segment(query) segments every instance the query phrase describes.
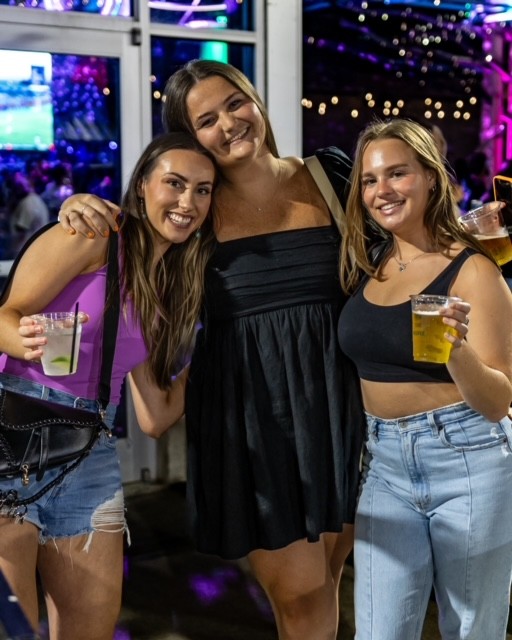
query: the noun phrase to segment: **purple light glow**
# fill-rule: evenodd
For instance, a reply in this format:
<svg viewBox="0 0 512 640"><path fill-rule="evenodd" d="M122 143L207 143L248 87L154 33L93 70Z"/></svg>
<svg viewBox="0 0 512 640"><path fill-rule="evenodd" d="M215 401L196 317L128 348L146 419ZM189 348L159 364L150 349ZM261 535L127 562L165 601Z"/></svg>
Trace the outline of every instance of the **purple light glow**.
<svg viewBox="0 0 512 640"><path fill-rule="evenodd" d="M225 594L226 588L223 580L219 580L219 578L198 575L190 577L189 582L190 587L197 597L200 602L205 605L213 604Z"/></svg>

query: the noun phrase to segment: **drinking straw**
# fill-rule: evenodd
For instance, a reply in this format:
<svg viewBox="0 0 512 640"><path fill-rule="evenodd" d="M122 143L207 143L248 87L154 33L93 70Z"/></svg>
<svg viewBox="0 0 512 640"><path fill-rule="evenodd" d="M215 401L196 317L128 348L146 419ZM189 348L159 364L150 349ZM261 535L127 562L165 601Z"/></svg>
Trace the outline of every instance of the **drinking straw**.
<svg viewBox="0 0 512 640"><path fill-rule="evenodd" d="M78 300L75 305L74 316L73 332L72 341L71 352L70 363L69 374L71 374L73 370L74 362L74 358L76 338L77 330L79 302L78 304Z"/></svg>

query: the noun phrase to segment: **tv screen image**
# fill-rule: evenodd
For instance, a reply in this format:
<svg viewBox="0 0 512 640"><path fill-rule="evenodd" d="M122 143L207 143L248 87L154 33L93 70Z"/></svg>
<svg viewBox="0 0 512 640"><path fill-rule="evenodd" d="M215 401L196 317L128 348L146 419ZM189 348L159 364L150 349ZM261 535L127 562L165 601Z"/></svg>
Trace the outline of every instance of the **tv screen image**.
<svg viewBox="0 0 512 640"><path fill-rule="evenodd" d="M54 145L54 121L51 90L52 72L52 58L50 53L44 52L16 51L0 49L0 149L25 150L46 150Z"/></svg>

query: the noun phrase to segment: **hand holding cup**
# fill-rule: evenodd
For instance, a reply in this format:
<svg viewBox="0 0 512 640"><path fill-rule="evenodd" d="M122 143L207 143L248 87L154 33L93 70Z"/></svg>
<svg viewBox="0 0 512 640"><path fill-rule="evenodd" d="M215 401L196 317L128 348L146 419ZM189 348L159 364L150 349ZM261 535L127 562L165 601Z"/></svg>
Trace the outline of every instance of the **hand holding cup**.
<svg viewBox="0 0 512 640"><path fill-rule="evenodd" d="M41 361L43 365L43 370L46 375L68 375L77 371L78 357L82 325L89 320L89 316L82 311L77 314L75 324L75 313L62 313L38 314L31 316L22 316L18 331L22 339L22 344L27 350L23 358L28 361ZM59 347L59 339L63 346ZM54 350L60 349L59 354ZM57 340L57 347L54 345ZM73 332L75 335L73 342Z"/></svg>
<svg viewBox="0 0 512 640"><path fill-rule="evenodd" d="M508 230L503 220L502 209L505 203L498 201L484 203L484 204L464 214L460 218L460 222L464 229L476 237L487 249L493 256L498 264L502 265L512 260L512 242L509 236Z"/></svg>
<svg viewBox="0 0 512 640"><path fill-rule="evenodd" d="M460 346L468 331L468 314L470 310L470 305L457 297L422 294L411 296L413 343L413 357L414 361L430 362L440 364L447 364L453 348Z"/></svg>

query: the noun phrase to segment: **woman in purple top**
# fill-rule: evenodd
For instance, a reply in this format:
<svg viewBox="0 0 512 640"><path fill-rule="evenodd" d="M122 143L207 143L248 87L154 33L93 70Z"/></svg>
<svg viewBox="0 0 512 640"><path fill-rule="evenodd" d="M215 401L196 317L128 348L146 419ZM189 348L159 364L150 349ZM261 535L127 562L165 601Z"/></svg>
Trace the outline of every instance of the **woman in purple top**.
<svg viewBox="0 0 512 640"><path fill-rule="evenodd" d="M123 200L120 227L120 272L121 310L111 380L111 401L107 409L106 423L111 426L123 378L128 375L139 425L146 431L160 433L183 413L182 402L171 406L171 396L183 385L182 375L170 386L193 342L202 295L202 274L211 249L212 231L208 215L216 174L212 158L190 135L166 133L149 144L136 165ZM40 575L48 610L51 640L111 640L121 603L123 538L126 527L122 488L114 437L104 431L89 455L57 485L30 505L22 527L0 507L0 566L34 628L38 619L36 569ZM105 294L107 238L91 244L80 234L70 236L57 224L35 239L20 260L11 285L0 305L0 351L0 387L96 412L98 393L99 365ZM44 376L39 362L47 340L29 315L44 311L73 311L78 300L85 314L77 374L55 378ZM38 489L59 475L61 468L49 469L39 487L33 476L26 488L19 478L1 480L0 492L17 491L20 498L37 493Z"/></svg>

